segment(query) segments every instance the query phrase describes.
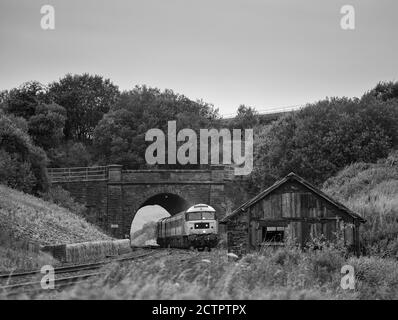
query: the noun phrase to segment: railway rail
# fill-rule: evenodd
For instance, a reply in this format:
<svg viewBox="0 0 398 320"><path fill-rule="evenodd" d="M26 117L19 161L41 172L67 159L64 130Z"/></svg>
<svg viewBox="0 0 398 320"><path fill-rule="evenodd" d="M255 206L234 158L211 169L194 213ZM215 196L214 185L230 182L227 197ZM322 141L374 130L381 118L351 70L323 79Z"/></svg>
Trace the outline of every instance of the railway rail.
<svg viewBox="0 0 398 320"><path fill-rule="evenodd" d="M106 265L115 262L129 261L149 256L154 254L157 250L151 250L148 252L111 259L106 261L67 266L63 266L54 268L54 275L65 274L69 273L70 275L60 278L55 277L54 282L54 287L58 289L64 287L86 281L90 278L105 274L102 272L92 272L93 270L97 270ZM40 270L33 270L29 271L15 273L0 274L0 279L6 279L8 283L0 287L0 291L2 290L7 292L7 294L18 293L14 290L23 288L30 289L40 287L42 281L35 281L31 279L29 281L19 282L20 280L24 280L28 277L38 275L43 275ZM72 273L85 272L81 274L75 275ZM9 284L11 279L15 281L15 283ZM33 290L24 290L25 293ZM88 273L87 271L92 271Z"/></svg>

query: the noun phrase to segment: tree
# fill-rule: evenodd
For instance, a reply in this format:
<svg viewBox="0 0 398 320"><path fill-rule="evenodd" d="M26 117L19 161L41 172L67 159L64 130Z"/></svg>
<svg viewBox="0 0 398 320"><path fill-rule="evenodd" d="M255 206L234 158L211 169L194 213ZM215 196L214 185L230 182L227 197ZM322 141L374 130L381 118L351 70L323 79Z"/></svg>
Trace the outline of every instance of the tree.
<svg viewBox="0 0 398 320"><path fill-rule="evenodd" d="M259 124L259 115L257 111L252 107L248 107L244 105L240 105L237 111L237 114L232 123L234 129L252 129Z"/></svg>
<svg viewBox="0 0 398 320"><path fill-rule="evenodd" d="M66 112L64 108L54 103L51 103L45 86L36 81L31 81L24 84L17 88L12 89L9 93L5 92L1 95L0 100L3 104L2 110L12 117L14 122L20 122L22 118L27 121L28 132L31 136L34 143L46 150L59 144L63 136L63 130L66 118Z"/></svg>
<svg viewBox="0 0 398 320"><path fill-rule="evenodd" d="M97 75L93 76L88 74L76 75L68 74L58 81L49 85L49 96L51 100L65 108L67 115L64 132L66 140L71 140L82 142L91 142L96 125L117 101L119 94L118 87L112 84L110 80Z"/></svg>
<svg viewBox="0 0 398 320"><path fill-rule="evenodd" d="M6 112L14 115L17 117L22 117L28 119L35 114L36 108L40 103L44 103L48 102L46 94L46 87L40 83L36 81L30 81L32 82L27 82L18 87L11 90L7 93L3 93L3 97L2 99L5 105L4 108Z"/></svg>
<svg viewBox="0 0 398 320"><path fill-rule="evenodd" d="M66 117L66 113L64 108L56 104L40 104L36 109L35 114L29 118L28 125L29 129L29 133L32 138L34 143L39 146L46 150L57 147L60 143L63 137L63 130L65 123Z"/></svg>
<svg viewBox="0 0 398 320"><path fill-rule="evenodd" d="M36 193L40 191L45 191L48 187L48 181L46 168L47 160L45 152L40 148L33 144L29 136L22 126L23 121L15 122L15 118L0 114L0 182L23 191L32 193Z"/></svg>
<svg viewBox="0 0 398 320"><path fill-rule="evenodd" d="M218 111L214 109L212 105L207 104L202 101L193 101L182 95L177 94L170 90L166 90L162 92L158 89L144 86L137 86L133 90L122 93L118 102L104 118L99 123L94 132L94 146L97 153L97 157L101 163L118 163L130 168L144 167L146 164L144 157L146 148L148 144L145 140L145 133L152 128L157 128L162 130L167 133L167 129L168 121L177 120L177 131L183 128L191 128L198 131L201 128L206 128L216 125L219 118Z"/></svg>
<svg viewBox="0 0 398 320"><path fill-rule="evenodd" d="M258 137L255 146L255 168L252 179L259 188L268 185L270 181L285 175L293 171L316 184L321 183L345 166L358 161L373 162L386 156L393 146L398 137L397 123L398 119L398 102L392 101L388 103L369 98L363 99L332 98L310 105L298 112L287 115L271 125L266 135Z"/></svg>
<svg viewBox="0 0 398 320"><path fill-rule="evenodd" d="M80 142L67 141L69 142L60 145L56 148L51 149L48 151L49 163L50 167L85 167L91 165L91 154L88 149L87 146Z"/></svg>
<svg viewBox="0 0 398 320"><path fill-rule="evenodd" d="M364 95L364 97L368 97L370 96L382 101L387 101L393 99L398 99L398 82L394 82L390 81L388 82L380 82L371 90Z"/></svg>

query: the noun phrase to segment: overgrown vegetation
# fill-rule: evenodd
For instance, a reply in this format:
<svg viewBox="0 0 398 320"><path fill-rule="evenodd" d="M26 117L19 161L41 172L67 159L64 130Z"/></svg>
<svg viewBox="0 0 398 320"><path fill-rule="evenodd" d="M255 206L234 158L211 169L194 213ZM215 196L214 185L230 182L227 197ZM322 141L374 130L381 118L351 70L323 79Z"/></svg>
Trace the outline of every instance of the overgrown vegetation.
<svg viewBox="0 0 398 320"><path fill-rule="evenodd" d="M27 270L38 269L45 265L57 265L58 261L48 254L41 252L38 245L27 240L15 239L8 231L3 228L0 228L0 272L8 272L16 270Z"/></svg>
<svg viewBox="0 0 398 320"><path fill-rule="evenodd" d="M67 209L71 212L80 216L83 218L87 210L85 206L75 201L74 199L68 191L63 189L61 186L57 185L58 186L53 186L46 192L41 194L41 198L46 201L53 203L59 206Z"/></svg>
<svg viewBox="0 0 398 320"><path fill-rule="evenodd" d="M324 183L324 191L345 204L351 209L367 219L367 223L362 226L361 237L364 253L377 256L398 258L398 151L394 151L385 159L380 160L376 163L357 163L349 166Z"/></svg>
<svg viewBox="0 0 398 320"><path fill-rule="evenodd" d="M252 175L252 188L257 190L271 184L281 177L293 171L313 183L320 185L328 178L335 174L346 166L356 162L375 162L379 159L386 157L391 150L398 147L398 99L383 101L366 95L361 99L331 98L308 106L297 112L286 115L268 127L260 128L256 141L254 171Z"/></svg>
<svg viewBox="0 0 398 320"><path fill-rule="evenodd" d="M90 283L76 286L55 296L60 299L223 299L398 299L398 265L397 261L377 258L357 257L343 258L339 252L332 248L325 248L321 250L311 250L304 253L293 247L288 247L274 251L270 250L261 254L250 254L238 261L229 259L225 251L214 251L210 253L175 252L171 255L163 251L149 258L138 260L133 263L116 264L107 268L105 276ZM341 269L346 263L355 267L355 289L342 289L340 284L342 278ZM38 292L36 298L47 298L46 293Z"/></svg>
<svg viewBox="0 0 398 320"><path fill-rule="evenodd" d="M80 217L66 209L33 196L14 190L0 184L0 223L1 229L6 231L14 239L18 239L22 241L29 241L38 244L59 244L111 239L81 217Z"/></svg>
<svg viewBox="0 0 398 320"><path fill-rule="evenodd" d="M10 117L0 112L0 182L14 188L30 193L35 193L48 189L48 182L46 170L47 158L45 153L41 148L34 145L27 131L26 124L23 119L17 119L12 116Z"/></svg>

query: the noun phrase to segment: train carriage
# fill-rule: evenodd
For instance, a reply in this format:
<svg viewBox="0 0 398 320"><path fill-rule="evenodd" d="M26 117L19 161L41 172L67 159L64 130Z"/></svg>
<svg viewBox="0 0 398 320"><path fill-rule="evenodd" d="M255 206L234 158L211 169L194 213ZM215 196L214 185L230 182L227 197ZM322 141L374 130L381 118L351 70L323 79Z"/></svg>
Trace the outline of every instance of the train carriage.
<svg viewBox="0 0 398 320"><path fill-rule="evenodd" d="M218 223L216 219L216 212L214 208L205 204L197 204L182 212L170 217L164 218L158 221L156 229L157 243L162 247L189 248L212 248L216 246L218 242Z"/></svg>

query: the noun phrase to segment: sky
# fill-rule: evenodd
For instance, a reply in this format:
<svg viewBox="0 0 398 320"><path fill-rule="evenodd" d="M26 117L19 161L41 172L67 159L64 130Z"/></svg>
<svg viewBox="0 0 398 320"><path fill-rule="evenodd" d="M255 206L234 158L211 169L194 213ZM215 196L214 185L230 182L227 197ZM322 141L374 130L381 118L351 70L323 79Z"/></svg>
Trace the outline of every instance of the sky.
<svg viewBox="0 0 398 320"><path fill-rule="evenodd" d="M261 111L280 107L300 105L333 96L360 96L381 81L398 80L398 32L398 0L209 0L62 0L0 0L0 90L9 89L32 79L46 84L57 80L67 73L86 73L99 74L110 79L124 91L143 84L163 89L169 88L194 100L201 99L219 108L221 114L232 114L241 103L252 106ZM340 26L341 6L351 4L355 10L355 30L343 30ZM52 5L55 9L55 30L43 30L40 25L42 15L39 11L43 5Z"/></svg>
<svg viewBox="0 0 398 320"><path fill-rule="evenodd" d="M141 229L144 224L150 221L157 221L162 218L170 216L170 215L165 209L158 205L149 205L143 207L139 209L135 215L134 219L131 226L130 236L135 232Z"/></svg>

